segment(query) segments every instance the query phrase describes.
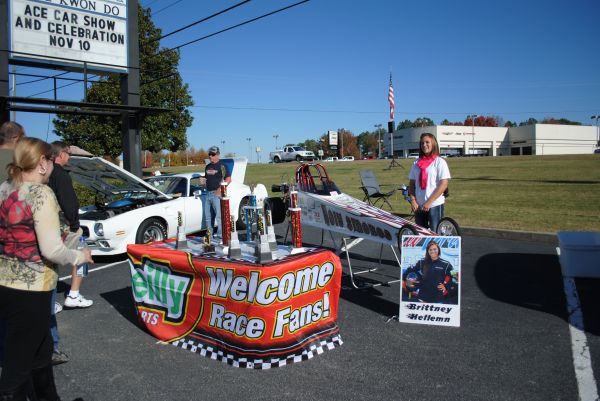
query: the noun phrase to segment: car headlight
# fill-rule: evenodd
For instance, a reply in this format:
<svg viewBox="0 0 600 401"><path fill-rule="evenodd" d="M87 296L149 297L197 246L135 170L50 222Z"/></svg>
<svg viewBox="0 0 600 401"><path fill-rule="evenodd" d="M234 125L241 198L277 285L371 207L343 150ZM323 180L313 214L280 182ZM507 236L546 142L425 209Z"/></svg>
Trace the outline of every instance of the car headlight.
<svg viewBox="0 0 600 401"><path fill-rule="evenodd" d="M95 223L94 228L94 233L97 235L95 236L103 237L104 235L103 223Z"/></svg>

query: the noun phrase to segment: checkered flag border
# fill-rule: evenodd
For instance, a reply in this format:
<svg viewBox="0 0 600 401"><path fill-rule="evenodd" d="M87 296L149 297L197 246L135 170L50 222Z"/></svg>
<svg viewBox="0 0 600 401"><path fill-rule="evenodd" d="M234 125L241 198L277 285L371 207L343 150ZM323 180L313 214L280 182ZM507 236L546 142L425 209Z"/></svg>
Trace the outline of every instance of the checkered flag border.
<svg viewBox="0 0 600 401"><path fill-rule="evenodd" d="M312 343L298 354L291 354L281 358L272 358L267 360L261 359L256 359L250 360L244 357L237 357L232 354L208 345L188 339L177 340L172 343L173 346L179 347L212 359L221 361L235 367L261 370L282 367L288 364L295 363L310 359L317 355L319 355L326 351L342 345L341 335L337 334L332 337L322 340L316 341Z"/></svg>

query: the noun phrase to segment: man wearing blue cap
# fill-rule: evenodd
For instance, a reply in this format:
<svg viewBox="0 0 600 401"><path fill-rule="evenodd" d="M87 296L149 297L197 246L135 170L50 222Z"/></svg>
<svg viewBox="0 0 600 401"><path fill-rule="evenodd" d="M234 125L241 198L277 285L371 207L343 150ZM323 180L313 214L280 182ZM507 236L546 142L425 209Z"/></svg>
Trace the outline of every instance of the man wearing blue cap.
<svg viewBox="0 0 600 401"><path fill-rule="evenodd" d="M220 151L217 146L213 146L208 149L209 164L205 168L206 187L207 193L204 209L205 220L209 229L214 230L214 225L217 224L217 232L212 234L216 238L221 238L222 227L221 223L220 204L220 185L223 180L228 184L231 182L231 174L220 160Z"/></svg>

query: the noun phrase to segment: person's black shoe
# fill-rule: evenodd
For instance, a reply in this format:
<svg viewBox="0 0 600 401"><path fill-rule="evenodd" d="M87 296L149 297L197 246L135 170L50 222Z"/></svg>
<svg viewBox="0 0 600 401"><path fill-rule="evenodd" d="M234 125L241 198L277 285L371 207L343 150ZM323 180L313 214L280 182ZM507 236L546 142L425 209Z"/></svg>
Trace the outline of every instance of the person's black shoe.
<svg viewBox="0 0 600 401"><path fill-rule="evenodd" d="M69 361L69 357L63 352L59 350L54 350L52 356L52 365L56 365L68 362Z"/></svg>

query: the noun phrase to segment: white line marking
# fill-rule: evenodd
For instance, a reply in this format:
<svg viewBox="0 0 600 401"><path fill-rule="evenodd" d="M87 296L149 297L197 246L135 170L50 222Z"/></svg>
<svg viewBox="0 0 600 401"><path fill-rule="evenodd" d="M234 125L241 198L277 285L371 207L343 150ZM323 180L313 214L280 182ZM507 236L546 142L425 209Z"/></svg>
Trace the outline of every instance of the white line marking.
<svg viewBox="0 0 600 401"><path fill-rule="evenodd" d="M118 265L122 263L127 263L128 261L129 260L126 260L122 261L116 262L102 266L95 268L89 270L89 274L90 273L112 267L116 265ZM62 281L67 280L72 278L72 275L68 275L60 278L57 280Z"/></svg>
<svg viewBox="0 0 600 401"><path fill-rule="evenodd" d="M583 316L579 299L574 279L571 277L563 277L564 289L567 300L567 307L568 311L574 369L578 385L579 396L579 400L584 401L598 401L599 399L596 380L595 380L591 362L591 358L584 329Z"/></svg>

